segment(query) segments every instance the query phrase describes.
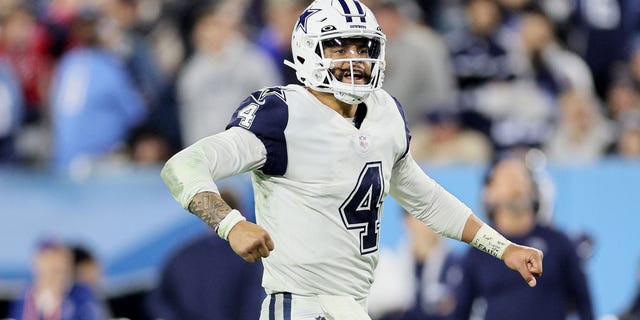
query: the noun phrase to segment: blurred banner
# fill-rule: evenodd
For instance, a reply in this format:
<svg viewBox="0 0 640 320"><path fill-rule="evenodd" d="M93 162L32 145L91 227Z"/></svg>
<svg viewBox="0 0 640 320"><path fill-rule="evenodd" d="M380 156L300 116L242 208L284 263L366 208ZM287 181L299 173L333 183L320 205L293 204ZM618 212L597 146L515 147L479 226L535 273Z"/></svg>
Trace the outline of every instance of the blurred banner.
<svg viewBox="0 0 640 320"><path fill-rule="evenodd" d="M38 240L47 237L56 237L73 244L81 244L91 249L104 264L106 278L105 289L109 295L116 295L153 286L157 272L168 254L187 240L205 231L204 224L181 208L173 199L159 177L159 168L144 169L125 167L119 167L74 177L10 168L0 168L0 295L11 296L22 290L30 277L30 259ZM618 313L629 304L638 286L636 275L640 260L640 239L637 229L640 224L640 168L637 163L608 160L595 165L545 168L548 180L542 185L543 192L552 190L552 223L577 237L586 234L594 244L593 251L582 248L589 257L586 264L597 315ZM480 191L485 168L464 166L434 167L424 166L427 173L483 217L480 201ZM404 238L400 207L389 197L385 202L381 241L383 246L393 248ZM250 216L253 206L249 176L244 175L221 181L221 186L234 192L244 200L243 207ZM463 251L467 246L457 246Z"/></svg>

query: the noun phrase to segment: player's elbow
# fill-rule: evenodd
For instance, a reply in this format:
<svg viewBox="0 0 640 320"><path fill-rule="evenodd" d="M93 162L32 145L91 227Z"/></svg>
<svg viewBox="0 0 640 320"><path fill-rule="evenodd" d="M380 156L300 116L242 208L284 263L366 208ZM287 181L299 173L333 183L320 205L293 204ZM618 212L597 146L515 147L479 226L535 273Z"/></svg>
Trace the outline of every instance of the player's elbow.
<svg viewBox="0 0 640 320"><path fill-rule="evenodd" d="M164 184L168 184L169 177L172 175L171 170L172 172L171 166L171 162L170 164L171 159L164 164L160 172L161 179L166 183Z"/></svg>
<svg viewBox="0 0 640 320"><path fill-rule="evenodd" d="M174 197L178 198L183 189L183 185L178 178L175 169L175 156L168 160L165 164L161 170L160 174L161 178L167 186Z"/></svg>

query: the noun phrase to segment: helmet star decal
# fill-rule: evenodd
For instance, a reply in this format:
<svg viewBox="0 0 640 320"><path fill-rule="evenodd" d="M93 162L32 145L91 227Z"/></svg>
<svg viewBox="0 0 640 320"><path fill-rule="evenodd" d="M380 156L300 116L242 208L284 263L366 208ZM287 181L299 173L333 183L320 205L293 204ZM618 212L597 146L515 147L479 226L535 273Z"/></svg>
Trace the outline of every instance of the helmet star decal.
<svg viewBox="0 0 640 320"><path fill-rule="evenodd" d="M300 16L296 25L296 29L298 27L302 29L304 33L307 33L307 21L310 16L320 11L320 9L308 8L310 9L305 10Z"/></svg>

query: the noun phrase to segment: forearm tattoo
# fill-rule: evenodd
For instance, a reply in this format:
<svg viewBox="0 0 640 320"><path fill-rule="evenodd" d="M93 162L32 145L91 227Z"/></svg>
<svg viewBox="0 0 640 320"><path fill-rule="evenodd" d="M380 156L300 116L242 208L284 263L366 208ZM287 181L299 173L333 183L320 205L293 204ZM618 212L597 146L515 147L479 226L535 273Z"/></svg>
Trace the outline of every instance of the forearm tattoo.
<svg viewBox="0 0 640 320"><path fill-rule="evenodd" d="M216 230L220 222L231 210L231 209L217 193L209 192L202 192L195 195L189 205L189 211L200 218L204 222L215 230Z"/></svg>

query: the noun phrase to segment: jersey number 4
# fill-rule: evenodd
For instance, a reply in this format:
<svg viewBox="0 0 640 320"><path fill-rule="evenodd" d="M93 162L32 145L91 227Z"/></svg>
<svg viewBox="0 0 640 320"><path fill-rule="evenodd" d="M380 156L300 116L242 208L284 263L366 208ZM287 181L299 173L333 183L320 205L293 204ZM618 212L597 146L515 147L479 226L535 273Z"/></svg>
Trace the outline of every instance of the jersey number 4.
<svg viewBox="0 0 640 320"><path fill-rule="evenodd" d="M381 162L370 162L365 165L360 174L356 185L348 197L340 207L340 211L343 223L348 230L355 230L359 232L360 240L360 251L363 255L377 251L379 238L380 218L379 214L383 199L384 181L382 171Z"/></svg>
<svg viewBox="0 0 640 320"><path fill-rule="evenodd" d="M238 111L237 116L237 117L242 119L239 123L240 126L246 129L250 128L256 115L257 110L258 112L259 105L254 103L251 103L246 106Z"/></svg>

